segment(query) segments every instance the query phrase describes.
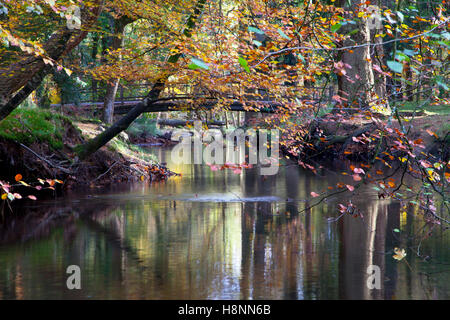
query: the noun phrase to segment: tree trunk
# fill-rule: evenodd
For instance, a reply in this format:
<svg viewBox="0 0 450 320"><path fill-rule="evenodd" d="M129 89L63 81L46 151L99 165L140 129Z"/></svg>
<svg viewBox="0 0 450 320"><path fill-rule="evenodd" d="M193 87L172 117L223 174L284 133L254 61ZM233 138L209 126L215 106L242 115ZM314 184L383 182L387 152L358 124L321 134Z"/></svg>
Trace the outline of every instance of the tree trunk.
<svg viewBox="0 0 450 320"><path fill-rule="evenodd" d="M120 80L119 78L115 79L114 79L112 83L107 85L106 93L104 103L104 110L103 121L108 124L114 123L113 122L114 110L115 98L119 84Z"/></svg>
<svg viewBox="0 0 450 320"><path fill-rule="evenodd" d="M97 58L99 43L99 37L98 33L94 33L93 38L93 46L91 55L93 66L94 68L97 64ZM98 95L97 91L98 87L98 81L93 76L91 79L91 83L92 95L91 99L93 102L97 101L97 97Z"/></svg>
<svg viewBox="0 0 450 320"><path fill-rule="evenodd" d="M402 98L406 101L413 101L413 95L414 97L413 89L414 91L413 80L413 75L412 70L410 65L410 61L405 64L405 72L406 80L410 82L408 83L406 83L405 87L404 98Z"/></svg>
<svg viewBox="0 0 450 320"><path fill-rule="evenodd" d="M388 98L386 98L387 94L387 90L386 85L387 85L386 76L379 72L373 72L374 78L375 92L377 96L377 105L383 105L386 109L390 110ZM373 51L371 56L372 64L378 64L381 70L385 64L385 54L384 49L382 45L378 45L373 47ZM370 29L370 37L374 44L380 44L383 42L382 37L376 37L377 34L383 34L383 26L381 22L374 20L378 17L374 17L373 22ZM377 13L381 16L381 10L379 6L371 6L377 9Z"/></svg>
<svg viewBox="0 0 450 320"><path fill-rule="evenodd" d="M132 109L122 118L100 134L83 145L78 150L79 157L82 161L95 152L124 130L126 130L135 119L145 112L147 108L153 104L163 90L168 79L173 74L167 73L157 80L144 100L138 104ZM187 38L191 38L191 33L195 26L198 19L203 11L207 0L198 0L193 13L189 18L185 29L183 33ZM168 62L173 64L177 62L181 55L180 53L169 56Z"/></svg>
<svg viewBox="0 0 450 320"><path fill-rule="evenodd" d="M338 92L341 97L347 99L347 105L350 107L364 108L369 106L369 102L374 96L374 77L370 60L370 46L363 46L350 50L340 51L339 60L343 62L344 66L349 65L345 69L346 75L338 75ZM358 29L358 31L343 41L343 47L349 46L366 44L370 42L370 33L367 18L361 18L357 25L347 24L341 28L342 33L346 34L350 32L354 29ZM347 6L350 1L344 0L339 0L336 4L346 10L345 16L350 17L357 16L358 7L365 2L361 0L351 0L351 6Z"/></svg>
<svg viewBox="0 0 450 320"><path fill-rule="evenodd" d="M47 74L51 72L52 68L48 65L44 63L43 59L32 54L24 54L23 58L0 70L0 121L10 114L15 108L27 98L29 94L37 88ZM44 50L51 59L57 60L69 52L81 42L85 38L88 33L89 26L95 23L103 7L103 0L97 0L95 7L90 10L82 10L82 20L86 30L69 29L66 27L55 32L43 46Z"/></svg>
<svg viewBox="0 0 450 320"><path fill-rule="evenodd" d="M116 78L107 84L106 92L104 102L104 112L103 119L104 123L113 124L114 108L115 99L120 80L120 78ZM112 20L114 25L113 30L114 35L112 36L111 47L111 51L115 51L121 48L123 44L123 33L125 28L127 24L131 23L133 20L125 16L118 19Z"/></svg>

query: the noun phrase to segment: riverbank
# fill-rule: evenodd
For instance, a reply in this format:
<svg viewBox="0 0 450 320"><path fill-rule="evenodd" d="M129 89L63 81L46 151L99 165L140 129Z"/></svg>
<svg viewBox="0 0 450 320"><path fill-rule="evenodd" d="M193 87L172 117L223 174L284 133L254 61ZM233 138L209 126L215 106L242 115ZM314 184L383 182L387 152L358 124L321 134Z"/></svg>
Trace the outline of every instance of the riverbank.
<svg viewBox="0 0 450 320"><path fill-rule="evenodd" d="M25 182L30 183L39 179L55 179L63 181L62 190L77 188L104 186L112 183L132 181L154 181L166 179L174 173L159 164L157 160L143 149L133 144L126 133L121 134L85 161L79 161L76 152L76 147L103 131L105 127L99 122L73 118L41 109L19 108L6 119L0 123L0 160L2 167L0 175L0 180L13 181L16 175L20 174Z"/></svg>
<svg viewBox="0 0 450 320"><path fill-rule="evenodd" d="M309 128L303 136L299 136L294 130L287 130L284 138L285 144L281 147L286 154L300 161L315 161L319 162L330 159L345 159L357 161L370 161L373 157L390 158L402 155L408 152L399 142L406 143L405 137L414 148L412 154L418 158L426 154L430 154L445 161L450 159L450 113L445 114L402 114L401 121L384 116L374 117L370 114L356 115L327 114L311 123ZM385 134L386 130L392 134Z"/></svg>

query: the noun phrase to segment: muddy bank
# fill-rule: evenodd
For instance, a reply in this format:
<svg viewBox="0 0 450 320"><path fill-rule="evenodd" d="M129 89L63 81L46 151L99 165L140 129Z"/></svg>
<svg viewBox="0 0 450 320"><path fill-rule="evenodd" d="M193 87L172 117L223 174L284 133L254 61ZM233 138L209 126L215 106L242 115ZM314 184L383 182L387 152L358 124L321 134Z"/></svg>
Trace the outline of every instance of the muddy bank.
<svg viewBox="0 0 450 320"><path fill-rule="evenodd" d="M86 140L100 133L102 129L98 124L76 122L64 117L53 117L49 116L48 120L44 117L43 121L52 121L52 132L43 136L33 136L34 132L33 127L17 128L16 123L3 123L3 127L10 125L11 129L7 127L3 129L3 133L11 131L14 136L0 136L0 180L10 185L14 192L23 196L33 194L40 198L57 193L61 194L69 190L104 187L114 183L140 181L159 181L164 180L175 174L165 167L161 165L144 150L133 145L128 136L124 134L116 138L84 161L79 161L75 150L77 145L83 144ZM61 180L62 184L50 182L39 183L39 179L52 181ZM20 122L26 121L26 115L21 114L17 117ZM12 185L12 182L24 182L32 187L18 184ZM18 174L22 177L21 181L16 180ZM36 192L36 187L40 188Z"/></svg>
<svg viewBox="0 0 450 320"><path fill-rule="evenodd" d="M386 135L381 132L387 128L387 120L360 116L347 119L330 114L311 123L309 130L305 131L303 135L287 132L284 138L286 143L281 147L284 153L303 162L311 161L322 162L332 159L337 160L370 161L375 157L390 157L405 154L405 150L395 147L398 135L406 137L413 146L424 146L414 150L415 156L420 157L425 153L448 162L450 156L450 135L447 127L450 120L450 116L434 116L418 117L411 119L406 119L402 124L396 120L392 120L388 130L392 130L394 134ZM402 127L407 131L406 135L401 135Z"/></svg>

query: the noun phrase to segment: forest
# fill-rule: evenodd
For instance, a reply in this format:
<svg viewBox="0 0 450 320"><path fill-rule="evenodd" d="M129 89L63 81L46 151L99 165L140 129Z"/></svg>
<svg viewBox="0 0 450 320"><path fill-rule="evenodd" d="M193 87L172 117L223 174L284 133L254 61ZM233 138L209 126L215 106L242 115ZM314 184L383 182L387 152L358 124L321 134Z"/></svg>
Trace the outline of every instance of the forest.
<svg viewBox="0 0 450 320"><path fill-rule="evenodd" d="M296 253L295 240L302 244L303 235L293 236L299 223L292 217L319 211L337 226L341 244L360 241L384 252L407 272L419 272L420 267L407 258L429 261L434 249L450 264L448 229L450 225L450 124L449 67L450 59L449 2L445 0L301 0L297 1L227 0L2 0L0 9L0 244L14 243L19 238L49 237L56 225L64 224L64 237L74 222L64 215L57 220L48 210L37 220L35 207L52 199L71 199L69 195L116 192L120 186L142 186L151 198L150 204L139 204L158 214L141 223L158 234L170 226L161 213L182 203L185 212L197 214L205 209L194 207L199 203L226 203L232 207L214 207L214 222L233 227L218 214L221 209L241 225L241 265L245 268L249 253L265 247L246 247L259 232L279 231L291 250ZM177 144L174 137L178 129L194 130L202 135L211 130L226 135L242 130L279 132L279 156L271 158L282 170L274 177L254 174L248 157L237 163L204 163L199 170L196 165L174 163L167 152ZM122 239L120 252L132 260L140 261L139 250L159 255L166 271L165 255L154 248L134 248L140 241L132 237L127 245ZM116 204L109 203L86 225L106 233L110 211ZM350 230L350 218L369 228L363 241ZM0 298L18 297L1 284L7 276L0 266ZM443 232L440 244L428 248L426 243L438 232ZM117 218L115 232L126 238L124 220ZM235 202L241 204L242 221L233 217ZM205 237L217 237L209 219L202 232L211 229ZM412 219L408 237L402 228L404 219ZM392 229L372 236L370 230L380 226ZM301 222L301 232L308 234L312 221ZM177 223L186 218L178 212L168 214ZM300 294L289 295L294 287L287 288L285 298L301 299ZM282 230L277 221L284 211L287 219ZM449 286L442 289L439 298L450 298ZM275 155L274 144L258 145ZM325 298L318 290L305 298ZM238 297L248 299L250 290L246 287ZM284 179L282 190L275 188L277 179ZM370 258L361 253L362 269ZM390 221L391 211L396 211L398 222ZM262 289L259 298L274 297ZM208 187L224 197L217 200ZM245 217L247 210L255 210L254 216ZM351 265L353 257L348 257L341 261ZM369 298L370 294L364 291L358 298ZM311 262L318 258L306 251ZM323 238L317 245L326 250ZM281 244L272 242L273 248L281 249ZM440 279L449 280L448 270ZM180 199L170 197L184 191ZM418 298L429 298L429 290ZM382 297L390 298L386 289Z"/></svg>

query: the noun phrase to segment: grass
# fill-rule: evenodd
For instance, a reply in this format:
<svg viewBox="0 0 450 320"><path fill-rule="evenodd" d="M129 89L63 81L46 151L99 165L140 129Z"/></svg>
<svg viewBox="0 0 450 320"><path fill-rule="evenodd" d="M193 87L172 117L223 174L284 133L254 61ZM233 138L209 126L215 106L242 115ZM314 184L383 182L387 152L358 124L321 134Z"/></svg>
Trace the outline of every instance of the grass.
<svg viewBox="0 0 450 320"><path fill-rule="evenodd" d="M420 108L418 107L423 103L419 102L420 103L414 102L403 102L401 106L397 107L400 112L414 112L414 109L416 112L423 111L424 111L426 115L449 115L450 113L450 105L434 105L426 104Z"/></svg>
<svg viewBox="0 0 450 320"><path fill-rule="evenodd" d="M116 137L108 144L108 148L112 151L120 153L127 157L130 157L140 159L146 161L146 162L157 163L157 159L154 155L149 153L144 149L140 147L126 142Z"/></svg>
<svg viewBox="0 0 450 320"><path fill-rule="evenodd" d="M36 108L28 108L22 107L15 110L6 118L2 121L0 121L0 137L10 140L28 145L36 141L48 144L53 149L58 150L63 147L64 123L66 121L71 121L66 117L49 111Z"/></svg>

